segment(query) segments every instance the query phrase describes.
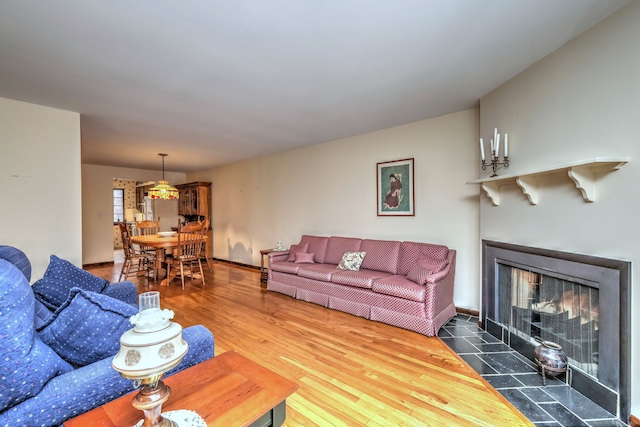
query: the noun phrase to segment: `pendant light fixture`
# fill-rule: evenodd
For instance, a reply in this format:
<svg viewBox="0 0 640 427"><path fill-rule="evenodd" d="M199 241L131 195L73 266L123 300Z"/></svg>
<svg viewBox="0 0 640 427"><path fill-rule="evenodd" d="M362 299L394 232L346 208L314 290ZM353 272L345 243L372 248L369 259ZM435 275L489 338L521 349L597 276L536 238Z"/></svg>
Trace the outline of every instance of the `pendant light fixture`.
<svg viewBox="0 0 640 427"><path fill-rule="evenodd" d="M157 185L148 190L148 196L152 199L179 199L179 194L178 190L174 187L169 185L169 182L164 179L164 158L169 154L162 153L158 153L162 158L162 180L159 181Z"/></svg>

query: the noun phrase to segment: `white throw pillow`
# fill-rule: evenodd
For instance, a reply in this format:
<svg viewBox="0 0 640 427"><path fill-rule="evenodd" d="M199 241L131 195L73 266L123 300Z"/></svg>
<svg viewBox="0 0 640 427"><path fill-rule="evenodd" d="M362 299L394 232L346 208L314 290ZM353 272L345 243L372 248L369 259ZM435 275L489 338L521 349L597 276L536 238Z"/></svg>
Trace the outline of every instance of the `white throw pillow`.
<svg viewBox="0 0 640 427"><path fill-rule="evenodd" d="M358 271L367 252L345 252L340 262L337 267L337 268L345 270L349 270Z"/></svg>

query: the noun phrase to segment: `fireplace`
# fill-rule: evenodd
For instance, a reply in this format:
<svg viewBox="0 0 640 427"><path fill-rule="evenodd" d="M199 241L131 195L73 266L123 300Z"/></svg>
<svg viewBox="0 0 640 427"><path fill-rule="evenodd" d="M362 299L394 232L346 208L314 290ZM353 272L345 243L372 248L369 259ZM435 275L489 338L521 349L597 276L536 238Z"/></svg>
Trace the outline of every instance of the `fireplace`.
<svg viewBox="0 0 640 427"><path fill-rule="evenodd" d="M622 420L629 420L630 369L630 262L484 240L483 245L482 320L484 329L533 361L535 347L542 341L551 341L560 345L569 358L571 386Z"/></svg>

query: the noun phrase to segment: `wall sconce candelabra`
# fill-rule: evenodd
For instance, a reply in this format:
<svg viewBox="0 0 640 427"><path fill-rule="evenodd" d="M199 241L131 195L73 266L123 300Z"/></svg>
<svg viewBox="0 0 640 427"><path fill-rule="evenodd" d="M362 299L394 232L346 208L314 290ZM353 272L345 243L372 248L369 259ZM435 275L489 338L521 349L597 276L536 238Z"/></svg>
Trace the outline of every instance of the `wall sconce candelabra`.
<svg viewBox="0 0 640 427"><path fill-rule="evenodd" d="M492 173L491 177L496 177L497 173L496 172L499 166L509 167L508 144L508 134L504 133L504 149L503 160L500 162L500 135L496 127L494 130L494 138L490 140L491 154L490 162L485 162L485 155L483 138L480 138L481 160L482 170L486 170L490 165L492 169Z"/></svg>

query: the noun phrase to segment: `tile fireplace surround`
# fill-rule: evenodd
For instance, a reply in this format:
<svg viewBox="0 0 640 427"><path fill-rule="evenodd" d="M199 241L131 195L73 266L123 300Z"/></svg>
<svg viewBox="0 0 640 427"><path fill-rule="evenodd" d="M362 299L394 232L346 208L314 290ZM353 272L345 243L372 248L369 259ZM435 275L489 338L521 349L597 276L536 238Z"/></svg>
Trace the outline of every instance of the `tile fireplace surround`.
<svg viewBox="0 0 640 427"><path fill-rule="evenodd" d="M548 379L545 387L542 383L542 379L534 363L478 327L478 317L459 314L440 329L438 335L443 341L507 399L532 422L538 427L576 427L580 426L603 427L623 427L627 425L605 410L565 383L563 373L559 379Z"/></svg>

